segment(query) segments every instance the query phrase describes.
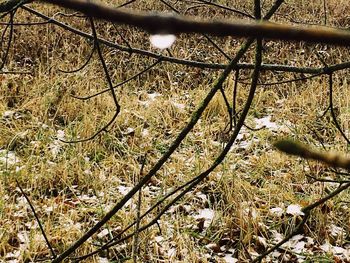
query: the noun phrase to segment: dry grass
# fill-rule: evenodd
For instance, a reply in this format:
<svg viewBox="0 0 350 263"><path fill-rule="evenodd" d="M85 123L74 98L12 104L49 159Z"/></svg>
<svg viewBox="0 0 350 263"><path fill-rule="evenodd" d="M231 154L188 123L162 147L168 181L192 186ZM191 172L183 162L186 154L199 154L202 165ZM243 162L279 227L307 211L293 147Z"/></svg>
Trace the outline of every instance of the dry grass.
<svg viewBox="0 0 350 263"><path fill-rule="evenodd" d="M15 27L15 40L11 48L7 69L34 69L34 75L1 75L0 115L13 114L1 119L0 134L0 148L14 152L19 161L13 165L1 164L0 199L0 258L9 261L8 253L20 251L20 263L50 255L29 207L16 185L16 179L24 189L36 208L52 246L60 253L84 233L123 195L120 186L133 186L140 169L140 159L147 153L146 171L150 168L167 148L211 86L219 72L164 63L138 78L117 89L122 111L113 127L93 140L85 143L67 144L56 141L57 131L64 131L66 139L90 136L107 122L114 113L113 99L106 93L88 101L75 100L70 94L83 96L107 88L97 54L85 69L75 74L59 73L57 69L74 69L83 64L91 50L91 43L52 25L26 27ZM262 252L264 246L256 240L258 236L272 239L272 229L284 234L289 231L293 219L289 217L275 218L268 211L274 207L286 207L290 204L308 205L333 189L326 184L314 181L304 175L335 176L321 165L287 157L272 149L271 142L276 138L287 134L306 142L319 145L312 128L329 148L347 151L347 147L327 115L319 118L328 106L328 90L326 77L306 81L259 88L247 124L256 127L256 119L268 116L282 128L276 132L265 129L254 132L245 129L239 142L253 142L246 147L235 146L223 163L202 183L182 200L178 206L159 220L160 229L153 227L140 234L140 262L209 262L208 253L218 262L225 262L207 244L226 245L235 249L240 262L249 261L248 251ZM142 212L155 202L159 196L172 187L182 184L210 166L219 152L225 139L222 135L228 119L223 99L218 94L210 104L201 121L143 192ZM349 193L344 193L314 211L305 231L306 235L315 239L316 245L328 240L334 245L343 245L349 241L350 214L348 205ZM343 48L312 46L301 43L268 43L264 57L264 62L306 66L322 66L315 54L315 50L323 50L330 56L325 60L330 64L348 60L348 51ZM104 55L114 82L118 83L151 64L153 60L104 47ZM222 63L227 61L200 36L186 36L178 38L171 54L183 58ZM290 17L311 23L320 23L322 19L322 4L305 1L289 1L281 9L275 21L290 23ZM335 74L334 101L343 127L347 132L350 112L347 70ZM350 7L348 2L328 1L328 23L335 26L349 26L345 16ZM114 217L106 226L113 235L134 220L136 199ZM149 46L145 33L124 27L119 30L133 47L156 50ZM204 208L214 209L215 215L210 226L201 231L197 230L198 221L193 216ZM232 14L208 8L193 8L188 14L213 18ZM226 39L215 39L230 56L234 56L242 40ZM130 7L141 9L168 10L158 1L135 1ZM100 22L99 35L123 43L113 27ZM333 224L345 229L347 241L331 236L326 227ZM263 81L270 82L293 78L294 74L264 73ZM86 19L58 17L90 33ZM131 244L110 251L110 256L129 257L131 252ZM93 250L93 242L98 243L107 237L94 236L94 240L86 243L78 251L78 255ZM244 104L249 86L239 83L238 107ZM20 9L15 17L19 21L36 20ZM247 11L252 10L250 1L242 1L234 7ZM56 13L57 8L35 4L39 9L48 14ZM228 97L232 99L233 76L225 83ZM307 257L310 262L319 261L320 251ZM184 11L187 4L179 3L179 10ZM163 243L154 241L156 236L162 236ZM251 51L243 61L252 61ZM243 71L242 79L250 76L248 71ZM99 262L97 256L85 262ZM264 10L268 9L271 1L266 1ZM324 254L326 263L333 258ZM107 1L115 5L121 1Z"/></svg>

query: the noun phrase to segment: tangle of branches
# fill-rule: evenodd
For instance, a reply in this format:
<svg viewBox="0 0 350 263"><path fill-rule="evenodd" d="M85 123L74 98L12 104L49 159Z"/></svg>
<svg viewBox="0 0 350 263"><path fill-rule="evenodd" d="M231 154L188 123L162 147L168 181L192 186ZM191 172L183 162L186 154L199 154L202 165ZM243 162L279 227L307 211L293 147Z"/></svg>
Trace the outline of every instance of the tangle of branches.
<svg viewBox="0 0 350 263"><path fill-rule="evenodd" d="M57 263L69 258L77 262L129 240L157 223L160 217L189 192L209 176L212 171L223 162L244 125L259 85L275 85L300 81L324 76L328 76L329 98L329 106L326 110L330 112L334 124L347 144L350 143L334 111L333 92L333 76L335 72L350 68L350 62L328 65L322 59L323 67L300 67L291 65L263 63L263 39L290 41L299 41L346 46L350 46L350 33L344 30L321 27L288 26L268 22L285 1L277 0L263 16L260 0L254 0L254 15L209 1L197 1L201 4L224 10L255 21L247 23L246 20L222 21L199 20L183 16L170 1L161 0L174 14L169 15L139 12L107 6L100 3L82 0L58 0L42 1L10 0L0 3L0 10L2 17L7 22L2 22L1 55L0 73L23 74L29 73L4 70L13 40L13 31L16 26L40 26L46 24L54 25L92 42L91 53L84 64L73 70L59 70L67 74L73 74L80 71L90 63L95 52L107 84L106 88L97 93L84 96L72 96L77 99L88 101L105 93L109 93L112 97L115 108L114 114L109 121L86 138L74 139L66 143L76 143L91 140L108 130L118 117L121 109L116 89L157 67L164 62L203 69L217 70L220 74L201 102L193 112L191 117L159 160L147 171L142 167L137 184L103 216L101 220L87 231L64 251L55 251L49 242L50 237L41 229L51 253L51 261ZM224 99L229 120L227 126L228 139L222 150L208 168L180 186L165 195L145 212L138 214L134 222L126 227L116 236L91 253L72 257L73 253L123 208L128 201L143 188L146 184L166 163L198 122L214 97L219 92ZM152 34L199 34L204 36L225 59L227 63L208 63L198 60L188 60L134 47L126 40L121 44L99 36L96 22L99 18L115 24L116 28L121 25L135 26ZM136 74L114 85L101 46L106 46L115 50L144 58L150 58L155 60ZM48 3L77 11L84 15L89 23L90 31L86 32L60 21L54 16L47 16L31 6L32 2L43 4ZM257 257L252 262L258 262L300 232L313 210L349 187L350 182L346 179L335 191L308 206L303 208L304 216L286 238ZM227 55L214 40L213 36L232 36L246 39L234 56ZM292 79L283 80L279 82L260 83L261 73L276 72L301 74ZM239 110L237 106L237 83L244 82L249 86L248 95L244 104ZM15 22L16 12L20 9L40 19L38 23ZM233 73L235 77L233 101L229 101L223 84ZM254 63L239 63L251 46L255 46ZM240 79L241 70L250 70L251 74L249 81ZM41 224L30 201L21 188L37 220ZM141 220L151 215L152 219L143 225ZM330 162L335 168L339 169L339 162ZM301 155L298 147L297 152L303 157L309 156L304 151ZM134 1L130 1L120 6L124 8ZM348 164L340 166L349 168ZM131 230L136 225L136 231Z"/></svg>

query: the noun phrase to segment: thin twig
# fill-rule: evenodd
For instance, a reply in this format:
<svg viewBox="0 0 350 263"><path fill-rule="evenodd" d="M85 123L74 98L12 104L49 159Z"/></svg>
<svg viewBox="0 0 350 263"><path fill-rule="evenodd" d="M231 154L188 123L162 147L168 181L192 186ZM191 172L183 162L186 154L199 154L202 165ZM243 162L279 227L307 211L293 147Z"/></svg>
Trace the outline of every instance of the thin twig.
<svg viewBox="0 0 350 263"><path fill-rule="evenodd" d="M234 9L230 7L226 6L213 2L212 2L205 0L199 0L199 1L208 5L209 5L225 10L238 14L251 19L255 19L254 16L253 16L249 14L236 9Z"/></svg>
<svg viewBox="0 0 350 263"><path fill-rule="evenodd" d="M137 259L139 254L139 231L141 219L141 204L142 192L142 188L139 189L137 205L136 210L137 211L136 218L135 230L134 233L135 233L133 243L132 257L134 263L137 263ZM146 156L144 156L142 162L141 168L136 182L140 182L140 178L143 174L144 167L146 162Z"/></svg>
<svg viewBox="0 0 350 263"><path fill-rule="evenodd" d="M344 132L337 120L337 117L334 110L333 99L333 74L331 73L329 73L328 77L329 83L328 81L329 89L329 107L332 118L335 125L338 130L344 139L346 140L347 144L350 144L350 141Z"/></svg>
<svg viewBox="0 0 350 263"><path fill-rule="evenodd" d="M116 88L121 86L140 76L154 67L162 61L163 60L159 59L153 63L146 68L136 74L121 82L112 87L114 88L112 89L116 89ZM110 91L110 89L108 88L94 94L83 97L76 96L74 95L70 95L74 98L81 100L87 100L100 95L106 92Z"/></svg>
<svg viewBox="0 0 350 263"><path fill-rule="evenodd" d="M14 16L17 9L14 9L14 10L10 12L10 16L9 25L10 29L9 33L8 40L4 55L3 54L2 61L0 66L0 70L2 70L6 64L9 53L9 52L13 38L13 33L14 25L13 27Z"/></svg>
<svg viewBox="0 0 350 263"><path fill-rule="evenodd" d="M22 188L17 180L16 179L16 183L22 194L25 198L29 205L38 224L42 234L49 249L51 253L53 259L56 258L56 255L53 248L52 247L48 239L44 229L38 216L35 209L26 193L25 192Z"/></svg>
<svg viewBox="0 0 350 263"><path fill-rule="evenodd" d="M252 261L253 262L261 262L261 260L276 249L278 248L288 241L294 236L301 232L302 229L310 215L311 211L315 208L323 204L327 201L339 194L343 191L350 187L350 183L348 183L341 186L331 193L325 197L305 207L301 210L304 214L302 221L301 221L292 233L291 233L278 243L271 248L266 251Z"/></svg>
<svg viewBox="0 0 350 263"><path fill-rule="evenodd" d="M233 94L232 111L233 119L234 126L236 126L237 120L237 108L236 110L237 100L238 86L239 74L240 72L238 68L235 72L235 77L234 81ZM232 122L230 125L230 131L232 128Z"/></svg>
<svg viewBox="0 0 350 263"><path fill-rule="evenodd" d="M119 114L120 112L120 106L117 99L112 82L109 72L107 67L98 41L96 29L94 23L93 18L89 17L93 34L94 36L94 45L96 48L106 79L109 87L109 91L111 92L114 103L116 108L114 114L107 124L106 124L91 136L87 138L76 140L67 141L61 140L62 141L68 143L72 143L85 142L93 139L101 133L106 132L108 127L112 125Z"/></svg>
<svg viewBox="0 0 350 263"><path fill-rule="evenodd" d="M88 65L90 61L93 56L94 53L96 49L95 41L92 49L86 61L83 65L76 69L70 70L71 71L65 70L61 70L63 69L58 68L58 72L59 71L63 73L75 73L82 70L83 69Z"/></svg>

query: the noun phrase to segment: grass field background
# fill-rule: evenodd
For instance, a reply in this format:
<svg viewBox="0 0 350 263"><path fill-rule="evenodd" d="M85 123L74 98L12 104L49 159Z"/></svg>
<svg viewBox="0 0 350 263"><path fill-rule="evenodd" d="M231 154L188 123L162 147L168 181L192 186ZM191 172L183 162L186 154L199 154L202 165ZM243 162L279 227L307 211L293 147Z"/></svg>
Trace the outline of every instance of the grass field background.
<svg viewBox="0 0 350 263"><path fill-rule="evenodd" d="M5 262L29 262L49 256L49 251L28 204L16 185L17 180L33 203L53 247L60 253L91 227L138 181L142 159L146 155L145 170L149 170L166 150L213 84L220 70L204 69L163 62L139 77L116 89L122 111L108 131L87 142L71 144L59 141L90 137L114 115L115 105L109 92L88 100L77 100L71 96L85 96L108 88L96 53L88 65L78 72L69 74L58 71L76 69L84 63L91 52L93 43L54 25L49 25L15 26L13 40L6 65L7 70L33 71L32 74L1 74L0 124L0 258ZM248 127L261 128L254 131L244 127L225 161L204 181L161 218L158 225L140 233L139 262L248 262L287 233L297 217L286 212L288 205L306 206L335 189L338 184L316 181L310 177L349 181L349 176L337 175L324 165L284 155L273 149L272 144L277 138L288 136L318 147L347 152L348 146L333 124L329 113L323 114L329 106L329 93L326 75L313 79L274 85L260 85L246 123ZM225 130L228 118L223 97L217 94L199 122L171 158L142 191L141 212L145 210L171 189L186 182L210 166L226 141ZM270 255L265 262L350 262L350 223L349 190L314 210L301 236L296 237L286 246ZM324 45L265 41L262 62L310 67L323 67L320 55L328 65L348 61L350 57L348 49ZM285 2L271 21L290 24L314 24L345 28L350 26L348 1L325 1L327 13L325 22L323 1L294 1ZM180 35L170 50L170 56L209 63L228 63L227 59L201 35ZM153 59L102 46L104 57L114 84L119 83L155 62ZM161 51L150 46L149 35L136 29L98 21L97 26L99 36L117 43L168 55L167 50ZM134 220L137 201L136 195L100 232L78 249L77 255L89 252ZM334 73L334 103L337 117L345 133L349 135L350 108L349 104L348 69ZM215 19L223 18L234 19L242 16L207 5L198 5L190 1L178 1L174 6L187 15ZM91 33L86 17L71 16L72 12L40 3L34 3L29 6L81 30ZM116 260L131 260L132 242L127 242L84 262L119 262ZM230 58L234 56L244 39L224 38L212 38ZM161 0L134 1L127 7L148 11L170 11ZM262 72L260 80L262 84L303 77L300 73ZM239 110L247 97L251 71L241 69L237 105ZM252 1L215 1L224 5L253 14ZM15 22L37 22L42 20L19 8L15 16ZM234 72L224 84L227 97L232 100ZM253 63L253 47L240 62ZM263 1L263 13L271 7L273 1ZM122 1L104 1L117 7Z"/></svg>

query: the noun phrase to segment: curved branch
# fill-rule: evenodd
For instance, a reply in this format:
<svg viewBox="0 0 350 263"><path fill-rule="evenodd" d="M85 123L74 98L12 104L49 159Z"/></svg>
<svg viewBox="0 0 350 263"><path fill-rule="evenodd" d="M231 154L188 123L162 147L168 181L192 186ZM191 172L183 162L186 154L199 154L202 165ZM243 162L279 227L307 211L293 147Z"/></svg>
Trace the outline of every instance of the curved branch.
<svg viewBox="0 0 350 263"><path fill-rule="evenodd" d="M320 205L324 204L327 201L350 187L350 183L347 183L339 187L334 191L328 195L313 203L308 206L304 207L301 211L305 214L302 220L294 230L292 233L291 233L278 243L260 255L251 262L261 262L261 260L276 249L280 247L294 236L298 234L302 229L306 222L309 217L312 210Z"/></svg>
<svg viewBox="0 0 350 263"><path fill-rule="evenodd" d="M103 69L108 85L108 90L111 92L112 96L116 109L115 108L115 113L107 124L106 124L100 129L91 136L90 137L78 140L64 141L67 143L75 143L88 141L93 139L102 132L107 131L107 128L114 123L115 119L116 119L120 112L120 106L117 98L115 93L111 78L106 65L97 37L97 34L93 19L93 18L89 17L90 22L94 39L94 48L96 48Z"/></svg>
<svg viewBox="0 0 350 263"><path fill-rule="evenodd" d="M341 127L337 120L337 117L334 110L333 99L333 75L331 72L329 75L329 96L329 107L333 121L336 127L344 139L346 140L347 144L350 144L350 140L349 139L344 132Z"/></svg>
<svg viewBox="0 0 350 263"><path fill-rule="evenodd" d="M53 248L50 243L48 238L43 227L38 215L32 203L27 195L19 183L17 179L15 180L17 185L17 186L20 190L22 194L28 203L33 214L37 222L41 232L48 247L51 253L52 258L55 258L56 256L56 255Z"/></svg>
<svg viewBox="0 0 350 263"><path fill-rule="evenodd" d="M125 84L126 83L134 79L153 68L163 60L159 59L153 63L143 70L125 80L119 83L112 88L114 89ZM102 94L111 90L109 89L111 88L107 88L103 90L94 94L83 97L80 97L72 95L70 95L74 98L82 100L87 100Z"/></svg>
<svg viewBox="0 0 350 263"><path fill-rule="evenodd" d="M6 64L9 53L9 52L13 38L13 33L14 25L13 27L14 16L17 9L14 9L14 10L10 12L10 17L9 24L4 31L4 34L2 35L1 42L1 44L3 40L8 26L10 27L10 28L7 45L5 50L0 67L0 70L2 70Z"/></svg>
<svg viewBox="0 0 350 263"><path fill-rule="evenodd" d="M94 42L94 45L87 59L84 63L83 65L76 69L68 71L67 70L63 70L59 68L58 69L59 72L70 74L68 73L75 73L85 68L89 63L96 49L96 46Z"/></svg>

